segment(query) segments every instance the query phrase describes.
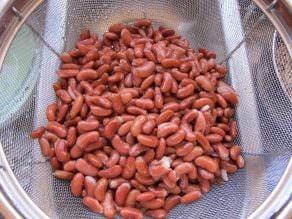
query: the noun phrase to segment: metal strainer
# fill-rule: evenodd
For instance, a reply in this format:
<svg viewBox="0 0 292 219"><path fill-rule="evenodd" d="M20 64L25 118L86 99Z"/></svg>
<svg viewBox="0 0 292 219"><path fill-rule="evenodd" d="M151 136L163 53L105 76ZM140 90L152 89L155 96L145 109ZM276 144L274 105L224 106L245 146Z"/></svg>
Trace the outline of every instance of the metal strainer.
<svg viewBox="0 0 292 219"><path fill-rule="evenodd" d="M99 215L91 212L83 206L81 200L72 196L67 182L53 178L49 162L41 156L38 143L30 138L30 132L35 128L46 123L44 108L55 99L52 84L57 80L56 71L60 63L56 54L73 48L80 31L85 28L89 28L100 35L112 24L132 21L138 18L148 17L157 25L163 25L173 28L181 35L189 40L192 48L205 47L217 53L217 60L225 60L229 70L228 80L239 95L241 104L237 107L236 115L239 131L236 143L242 146L247 166L229 177L229 181L222 185L217 185L199 201L186 205L180 205L169 213L168 218L180 218L184 219L203 218L269 218L277 216L281 218L292 218L292 207L290 202L292 195L292 115L291 30L291 11L289 12L289 1L239 0L166 0L154 1L126 0L122 1L114 0L47 0L1 0L0 5L0 99L7 102L0 102L0 213L12 218L103 218ZM17 11L22 15L21 19L14 16ZM41 37L34 33L30 25ZM50 45L50 50L43 41Z"/></svg>

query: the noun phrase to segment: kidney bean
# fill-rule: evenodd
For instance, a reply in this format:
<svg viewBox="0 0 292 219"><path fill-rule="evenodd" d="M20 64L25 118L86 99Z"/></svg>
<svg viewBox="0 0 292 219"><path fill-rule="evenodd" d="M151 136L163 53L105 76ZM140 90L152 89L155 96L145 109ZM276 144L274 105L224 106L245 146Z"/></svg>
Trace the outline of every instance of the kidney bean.
<svg viewBox="0 0 292 219"><path fill-rule="evenodd" d="M58 139L55 143L55 151L57 159L61 162L66 162L70 160L70 156L68 152L67 153L67 149L68 145L67 146L67 141L66 141L62 139Z"/></svg>
<svg viewBox="0 0 292 219"><path fill-rule="evenodd" d="M143 115L138 115L140 116L136 117L131 128L131 131L132 135L136 137L137 136L142 132L142 128L143 124L147 121L147 117Z"/></svg>
<svg viewBox="0 0 292 219"><path fill-rule="evenodd" d="M147 191L146 187L140 183L136 180L135 179L131 179L130 181L131 185L137 189L138 190L142 192L143 192Z"/></svg>
<svg viewBox="0 0 292 219"><path fill-rule="evenodd" d="M71 172L66 171L62 170L55 170L53 174L54 176L60 179L65 180L70 180L72 179L74 174Z"/></svg>
<svg viewBox="0 0 292 219"><path fill-rule="evenodd" d="M197 200L200 199L202 195L200 191L193 191L195 192L191 192L181 197L181 203L189 203Z"/></svg>
<svg viewBox="0 0 292 219"><path fill-rule="evenodd" d="M36 139L41 137L41 135L42 137L45 131L46 130L44 126L41 126L35 130L32 131L31 136L33 139Z"/></svg>
<svg viewBox="0 0 292 219"><path fill-rule="evenodd" d="M83 154L83 150L77 146L75 145L71 148L70 152L70 156L73 158L78 158L82 156Z"/></svg>
<svg viewBox="0 0 292 219"><path fill-rule="evenodd" d="M89 196L85 196L83 199L83 204L87 206L90 210L96 213L98 213L102 214L103 212L103 206L97 201L99 200L93 199L95 198Z"/></svg>
<svg viewBox="0 0 292 219"><path fill-rule="evenodd" d="M240 155L241 149L239 146L235 145L231 147L230 150L230 156L232 160L236 161L239 155Z"/></svg>
<svg viewBox="0 0 292 219"><path fill-rule="evenodd" d="M98 141L99 135L100 134L96 131L89 131L91 132L87 132L83 134L82 134L77 138L76 145L82 149L83 149L90 144Z"/></svg>
<svg viewBox="0 0 292 219"><path fill-rule="evenodd" d="M128 145L133 145L137 142L135 138L131 133L130 131L126 136L125 141L126 139L126 143L130 144Z"/></svg>
<svg viewBox="0 0 292 219"><path fill-rule="evenodd" d="M217 134L222 136L223 138L226 134L225 131L222 129L218 127L211 127L210 130L211 133Z"/></svg>
<svg viewBox="0 0 292 219"><path fill-rule="evenodd" d="M168 213L174 206L175 206L180 203L180 201L181 197L177 195L171 195L167 197L165 201L164 208Z"/></svg>
<svg viewBox="0 0 292 219"><path fill-rule="evenodd" d="M144 124L142 128L143 133L147 134L151 134L156 125L156 121L153 119L151 119L146 122Z"/></svg>
<svg viewBox="0 0 292 219"><path fill-rule="evenodd" d="M141 211L139 209L131 207L124 207L123 209L122 207L120 213L123 218L128 219L143 219L143 215Z"/></svg>
<svg viewBox="0 0 292 219"><path fill-rule="evenodd" d="M143 134L139 134L137 137L138 142L145 146L149 147L154 148L157 146L158 142L158 140L156 136L145 135Z"/></svg>
<svg viewBox="0 0 292 219"><path fill-rule="evenodd" d="M237 135L237 126L235 121L231 121L229 125L230 129L230 136L234 139Z"/></svg>
<svg viewBox="0 0 292 219"><path fill-rule="evenodd" d="M67 114L69 106L67 104L63 104L59 106L57 117L57 122L59 122L63 121L65 117Z"/></svg>
<svg viewBox="0 0 292 219"><path fill-rule="evenodd" d="M125 28L124 27L121 31L121 35L122 41L126 46L129 46L132 40L132 38L131 34L129 30Z"/></svg>
<svg viewBox="0 0 292 219"><path fill-rule="evenodd" d="M203 168L212 173L215 173L219 167L218 164L215 160L208 156L202 155L204 156L199 156L199 157L195 159L195 164L198 166Z"/></svg>
<svg viewBox="0 0 292 219"><path fill-rule="evenodd" d="M163 108L162 111L163 112L169 110L173 110L171 111L178 112L180 109L180 104L175 102L168 102L170 103L166 103Z"/></svg>
<svg viewBox="0 0 292 219"><path fill-rule="evenodd" d="M75 165L76 161L75 160L71 160L69 161L65 163L64 163L63 167L64 171L73 172L77 171L76 170Z"/></svg>
<svg viewBox="0 0 292 219"><path fill-rule="evenodd" d="M62 163L58 161L57 157L52 157L50 160L51 165L54 170L58 170L62 169Z"/></svg>
<svg viewBox="0 0 292 219"><path fill-rule="evenodd" d="M204 169L200 168L198 168L198 173L199 177L200 177L206 180L210 180L210 181L214 180L214 174L209 172Z"/></svg>
<svg viewBox="0 0 292 219"><path fill-rule="evenodd" d="M97 129L99 125L99 124L98 120L85 120L87 121L82 120L80 121L79 121L77 125L77 129L79 133L83 133L92 131L97 130Z"/></svg>
<svg viewBox="0 0 292 219"><path fill-rule="evenodd" d="M205 76L197 76L195 80L200 87L209 92L213 91L214 88L213 87L209 79Z"/></svg>
<svg viewBox="0 0 292 219"><path fill-rule="evenodd" d="M154 200L140 202L140 203L143 208L152 209L158 209L164 206L164 200L160 198L155 198L157 199L152 199Z"/></svg>
<svg viewBox="0 0 292 219"><path fill-rule="evenodd" d="M148 164L152 161L153 161L155 157L155 153L154 149L150 149L152 150L147 150L144 155L143 157L144 161Z"/></svg>
<svg viewBox="0 0 292 219"><path fill-rule="evenodd" d="M126 199L125 206L128 207L134 207L136 203L136 199L137 197L141 192L138 190L136 189L134 189L130 191Z"/></svg>
<svg viewBox="0 0 292 219"><path fill-rule="evenodd" d="M93 115L98 116L99 116L103 117L108 116L112 114L112 110L110 109L103 108L98 106L90 106L91 112Z"/></svg>
<svg viewBox="0 0 292 219"><path fill-rule="evenodd" d="M166 218L167 213L166 212L164 209L156 209L154 210L147 210L145 213L147 216L152 217L156 219L162 219Z"/></svg>
<svg viewBox="0 0 292 219"><path fill-rule="evenodd" d="M105 197L102 203L103 209L104 207L104 211L103 213L106 218L108 218L113 219L116 213L116 209L115 208L113 199L113 195L111 191L107 191L109 192L106 192Z"/></svg>
<svg viewBox="0 0 292 219"><path fill-rule="evenodd" d="M47 130L55 134L59 137L61 138L65 138L67 134L67 131L65 127L59 123L54 121L50 121L47 126L47 128L46 126Z"/></svg>
<svg viewBox="0 0 292 219"><path fill-rule="evenodd" d="M146 78L152 74L154 72L155 68L155 63L151 61L147 62L144 63L144 64L140 66L135 68L135 71L137 75L141 78Z"/></svg>
<svg viewBox="0 0 292 219"><path fill-rule="evenodd" d="M239 155L236 160L236 164L238 168L243 168L245 166L245 162L243 156L241 155Z"/></svg>
<svg viewBox="0 0 292 219"><path fill-rule="evenodd" d="M109 139L111 139L115 134L120 127L123 121L122 117L116 117L111 120L111 121L106 124L108 125L105 125L104 136Z"/></svg>
<svg viewBox="0 0 292 219"><path fill-rule="evenodd" d="M103 178L99 179L96 183L96 185L94 189L94 197L99 201L103 201L105 199L105 195L108 187L109 182L108 181L106 178Z"/></svg>
<svg viewBox="0 0 292 219"><path fill-rule="evenodd" d="M155 156L156 159L161 159L165 153L166 147L166 140L164 138L160 138L159 143L156 149Z"/></svg>
<svg viewBox="0 0 292 219"><path fill-rule="evenodd" d="M222 144L215 144L217 145L213 145L213 146L216 150L219 156L222 160L229 160L229 152L227 148Z"/></svg>
<svg viewBox="0 0 292 219"><path fill-rule="evenodd" d="M130 192L131 186L129 183L125 182L126 183L122 183L117 189L115 195L115 203L120 206L124 206L129 192Z"/></svg>
<svg viewBox="0 0 292 219"><path fill-rule="evenodd" d="M125 167L123 169L122 173L122 177L126 179L129 179L133 177L136 171L135 158L130 156L127 159Z"/></svg>
<svg viewBox="0 0 292 219"><path fill-rule="evenodd" d="M186 143L176 149L176 154L179 156L184 156L190 153L192 152L190 151L192 151L194 147L193 143L189 143L191 142L187 143Z"/></svg>
<svg viewBox="0 0 292 219"><path fill-rule="evenodd" d="M217 134L210 134L206 136L207 140L212 144L213 143L218 143L222 141L223 139L223 137L221 135Z"/></svg>
<svg viewBox="0 0 292 219"><path fill-rule="evenodd" d="M173 133L177 132L179 128L178 125L175 124L170 122L165 122L167 123L163 123L159 125L158 124L157 135L159 137L164 137L168 136Z"/></svg>
<svg viewBox="0 0 292 219"><path fill-rule="evenodd" d="M56 103L51 103L53 104L48 105L46 112L47 120L50 121L55 121L56 119L56 113L58 109L58 107Z"/></svg>
<svg viewBox="0 0 292 219"><path fill-rule="evenodd" d="M101 177L110 178L114 178L120 175L122 171L122 169L119 165L115 165L107 169L99 171L99 176Z"/></svg>
<svg viewBox="0 0 292 219"><path fill-rule="evenodd" d="M85 160L81 158L79 158L76 162L75 166L77 170L84 174L85 175L92 176L96 176L98 175L98 171L95 167L90 164Z"/></svg>
<svg viewBox="0 0 292 219"><path fill-rule="evenodd" d="M180 128L177 132L169 136L166 140L167 145L170 146L174 146L182 142L185 137L185 131L181 129Z"/></svg>
<svg viewBox="0 0 292 219"><path fill-rule="evenodd" d="M85 179L82 173L76 173L73 178L70 185L71 189L71 193L75 196L77 196L75 197L81 196L84 185L84 181Z"/></svg>
<svg viewBox="0 0 292 219"><path fill-rule="evenodd" d="M178 90L176 94L178 98L184 98L190 96L194 93L194 89L195 89L194 85L190 84L188 84L188 85L179 89Z"/></svg>
<svg viewBox="0 0 292 219"><path fill-rule="evenodd" d="M136 172L135 175L135 179L140 183L143 185L150 186L148 185L153 185L155 183L154 179L150 176L145 176L141 174L138 172Z"/></svg>
<svg viewBox="0 0 292 219"><path fill-rule="evenodd" d="M133 121L129 121L125 123L120 126L118 130L118 134L119 136L123 136L127 134L130 130L133 123Z"/></svg>
<svg viewBox="0 0 292 219"><path fill-rule="evenodd" d="M120 155L116 150L112 150L111 153L110 157L109 158L105 163L105 164L107 167L111 167L115 165L119 162L120 156Z"/></svg>
<svg viewBox="0 0 292 219"><path fill-rule="evenodd" d="M142 157L137 157L135 161L135 166L137 171L141 174L145 176L149 176L148 169L148 167L146 163Z"/></svg>
<svg viewBox="0 0 292 219"><path fill-rule="evenodd" d="M170 91L172 87L172 83L173 79L170 73L166 72L163 75L163 80L161 84L160 89L162 93L166 93Z"/></svg>
<svg viewBox="0 0 292 219"><path fill-rule="evenodd" d="M113 141L111 141L114 148L122 155L127 155L129 152L130 148L129 144L125 143L127 142L122 141L122 139L117 135L115 135L112 140Z"/></svg>

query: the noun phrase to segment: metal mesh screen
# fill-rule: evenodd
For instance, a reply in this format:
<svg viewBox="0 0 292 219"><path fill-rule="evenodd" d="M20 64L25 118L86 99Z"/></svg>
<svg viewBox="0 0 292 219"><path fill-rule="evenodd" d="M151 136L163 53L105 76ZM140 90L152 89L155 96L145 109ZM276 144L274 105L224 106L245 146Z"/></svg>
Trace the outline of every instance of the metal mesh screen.
<svg viewBox="0 0 292 219"><path fill-rule="evenodd" d="M170 212L168 218L246 218L255 211L274 189L285 169L291 156L292 123L291 102L291 59L283 42L268 19L264 18L242 46L238 49L228 61L229 73L228 80L239 94L240 102L236 112L239 131L236 143L242 146L246 163L246 167L235 174L229 176L229 181L219 186L213 186L212 190L199 201L188 205L180 205ZM198 0L146 1L89 0L79 1L68 0L64 1L50 0L45 2L29 17L28 21L56 51L60 52L71 49L80 31L85 28L89 28L100 35L105 31L110 24L121 22L130 22L138 18L146 17L152 19L154 23L158 25L162 24L173 28L184 37L188 39L194 48L205 47L216 52L218 60L222 60L243 38L257 20L262 16L262 12L249 0L229 1ZM42 157L37 142L30 139L29 135L33 128L46 123L45 114L45 107L55 99L52 84L57 80L56 71L60 63L55 55L34 38L33 34L20 35L27 28L23 26L13 42L6 57L0 76L10 75L10 80L18 81L9 67L9 55L17 57L21 54L22 47L13 45L25 45L31 38L34 45L32 50L33 58L29 62L29 68L25 68L27 60L18 58L13 64L19 67L18 71L26 72L28 82L33 89L28 89L23 93L27 96L22 102L16 101L22 107L14 106L6 109L7 122L1 123L0 138L6 156L13 171L23 188L34 202L51 218L103 218L99 215L92 213L82 205L81 199L72 197L67 182L60 181L52 176L49 162ZM14 92L21 92L25 83L23 82ZM9 101L14 101L14 96L10 94ZM0 93L0 96L9 94ZM16 113L10 114L13 109Z"/></svg>

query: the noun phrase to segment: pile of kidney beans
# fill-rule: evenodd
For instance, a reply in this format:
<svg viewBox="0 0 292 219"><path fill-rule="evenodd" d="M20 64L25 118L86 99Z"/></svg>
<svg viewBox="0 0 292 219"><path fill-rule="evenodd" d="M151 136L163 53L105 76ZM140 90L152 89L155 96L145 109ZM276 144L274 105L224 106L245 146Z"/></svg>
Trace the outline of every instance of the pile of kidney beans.
<svg viewBox="0 0 292 219"><path fill-rule="evenodd" d="M71 191L74 196L83 198L83 202L91 211L103 214L106 218L113 218L117 212L124 218L143 218L143 213L154 218L165 218L168 212L178 203L189 203L200 199L202 194L209 191L212 183L222 183L227 180L227 173L233 173L244 166L244 160L239 146L232 143L237 134L236 123L232 118L234 114L234 107L238 101L237 95L231 87L222 81L228 70L224 66L216 64L216 53L202 48L196 50L189 48L188 41L176 34L174 30L162 26L155 30L148 19L135 20L133 25L116 24L109 27L108 32L104 33L102 39L86 30L81 33L74 49L61 55L62 64L57 73L61 80L53 84L57 101L49 105L46 110L48 125L40 127L31 133L33 138L38 138L42 154L49 158L56 177L62 179L71 181Z"/></svg>

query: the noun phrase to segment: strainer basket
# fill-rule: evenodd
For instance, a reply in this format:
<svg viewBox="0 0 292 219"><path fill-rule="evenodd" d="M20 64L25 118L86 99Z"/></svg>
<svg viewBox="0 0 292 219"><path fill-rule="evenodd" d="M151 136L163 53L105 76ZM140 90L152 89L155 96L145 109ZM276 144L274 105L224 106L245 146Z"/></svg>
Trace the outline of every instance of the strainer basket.
<svg viewBox="0 0 292 219"><path fill-rule="evenodd" d="M239 0L170 0L151 1L85 0L81 1L71 0L14 0L1 0L0 6L0 100L5 99L0 104L0 210L4 216L14 218L103 218L102 216L91 212L83 206L81 200L72 196L69 190L69 184L53 177L49 161L42 157L37 141L30 139L30 132L37 127L46 124L45 107L55 99L52 85L57 79L56 71L61 63L53 51L57 53L72 49L81 30L88 28L100 36L113 23L129 23L138 18L150 18L156 26L164 25L174 29L190 42L192 48L204 47L216 52L217 60L225 62L229 70L227 81L231 84L239 95L240 103L236 110L236 119L240 132L234 143L242 146L246 167L228 176L229 180L224 185L217 185L199 201L186 205L179 205L168 214L168 218L186 219L201 218L292 218L292 207L290 202L292 195L292 118L291 27L291 1ZM12 8L17 9L21 17L17 17ZM43 41L50 45L50 50Z"/></svg>

